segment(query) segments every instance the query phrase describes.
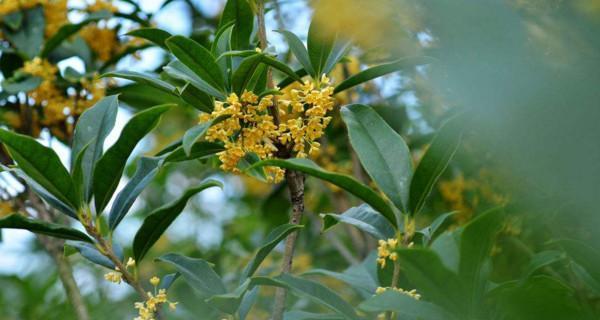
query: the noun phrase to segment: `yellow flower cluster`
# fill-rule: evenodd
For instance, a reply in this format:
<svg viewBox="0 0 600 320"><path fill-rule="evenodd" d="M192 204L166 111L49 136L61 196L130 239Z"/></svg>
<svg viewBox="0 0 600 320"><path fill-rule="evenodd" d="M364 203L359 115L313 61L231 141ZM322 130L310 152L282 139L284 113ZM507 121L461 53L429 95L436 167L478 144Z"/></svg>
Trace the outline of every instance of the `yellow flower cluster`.
<svg viewBox="0 0 600 320"><path fill-rule="evenodd" d="M145 302L137 302L133 305L138 311L138 317L134 318L134 320L155 320L155 315L158 308L161 304L168 303L170 309L175 310L178 303L176 302L169 301L165 289L160 289L159 288L157 292L157 287L160 282L160 278L154 276L149 281L154 287L154 294L151 292L147 292L148 298Z"/></svg>
<svg viewBox="0 0 600 320"><path fill-rule="evenodd" d="M376 290L376 294L380 294L388 290L395 290L393 291L399 292L417 300L421 300L421 295L417 293L416 289L409 290L405 290L401 288L380 287L379 287Z"/></svg>
<svg viewBox="0 0 600 320"><path fill-rule="evenodd" d="M106 87L104 82L98 79L90 80L86 79L82 79L80 83L81 89L67 94L55 85L58 68L46 60L37 57L32 60L26 61L22 69L23 72L41 78L42 82L39 87L28 93L29 98L37 105L42 107L44 116L42 123L52 129L54 126L64 126L69 116L77 116L94 104L101 98L105 96ZM54 134L60 137L59 132L52 131Z"/></svg>
<svg viewBox="0 0 600 320"><path fill-rule="evenodd" d="M118 40L116 31L106 26L100 27L96 22L83 27L79 34L86 42L91 49L96 55L98 59L105 62L109 60L110 58L121 50L121 44Z"/></svg>
<svg viewBox="0 0 600 320"><path fill-rule="evenodd" d="M99 0L95 0L87 6L87 11L92 12L96 12L104 10L108 11L113 13L118 11L117 7L111 2L113 1Z"/></svg>
<svg viewBox="0 0 600 320"><path fill-rule="evenodd" d="M115 266L115 271L109 272L104 275L105 280L118 284L120 284L122 281L122 274L117 266L116 268Z"/></svg>
<svg viewBox="0 0 600 320"><path fill-rule="evenodd" d="M201 122L226 116L226 119L214 125L207 131L206 140L223 142L226 150L217 154L222 163L221 168L226 171L239 172L238 163L247 153L255 153L261 160L276 157L280 147L290 150L294 156L302 158L308 154L312 156L319 154L320 144L316 140L322 136L325 128L332 119L325 114L333 109L334 101L332 97L333 87L329 86L329 80L324 74L319 84L309 83L302 85L301 90L293 89L289 91L289 99L279 99L277 108L281 122L277 125L268 110L273 106L273 96L269 95L260 98L252 92L246 91L239 97L233 92L224 102L216 100L212 114L203 114L199 117ZM284 171L279 168L265 168L269 181L277 182L283 179Z"/></svg>
<svg viewBox="0 0 600 320"><path fill-rule="evenodd" d="M0 217L8 216L10 214L14 212L14 210L11 203L7 201L0 201Z"/></svg>
<svg viewBox="0 0 600 320"><path fill-rule="evenodd" d="M27 10L41 4L44 8L45 24L45 35L47 38L53 35L63 25L67 23L67 0L0 0L0 15L4 15L21 10Z"/></svg>
<svg viewBox="0 0 600 320"><path fill-rule="evenodd" d="M398 257L397 253L394 251L398 246L398 239L391 238L387 240L379 240L378 252L378 256L377 263L383 268L385 267L387 259L389 259L392 261L396 261Z"/></svg>

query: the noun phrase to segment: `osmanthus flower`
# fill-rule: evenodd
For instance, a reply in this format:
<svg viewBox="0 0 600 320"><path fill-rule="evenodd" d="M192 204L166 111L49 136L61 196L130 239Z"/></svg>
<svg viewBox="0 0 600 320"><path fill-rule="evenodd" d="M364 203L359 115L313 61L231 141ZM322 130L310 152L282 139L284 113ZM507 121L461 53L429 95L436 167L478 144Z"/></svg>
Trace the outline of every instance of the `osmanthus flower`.
<svg viewBox="0 0 600 320"><path fill-rule="evenodd" d="M159 306L166 303L171 310L175 310L178 303L177 302L169 301L165 289L157 289L161 279L156 276L154 276L148 281L153 285L154 289L154 293L150 292L147 293L148 297L146 301L134 303L134 308L138 310L138 316L133 320L154 320L157 311Z"/></svg>
<svg viewBox="0 0 600 320"><path fill-rule="evenodd" d="M420 300L421 299L421 295L417 293L416 289L409 290L405 290L401 288L383 287L378 287L376 290L376 294L381 294L386 291L391 290L404 294L416 300Z"/></svg>
<svg viewBox="0 0 600 320"><path fill-rule="evenodd" d="M329 80L324 74L319 82L313 83L309 82L303 85L298 89L289 89L277 102L276 110L281 122L277 124L268 109L274 106L274 100L272 94L260 98L253 92L245 91L239 96L232 92L225 101L215 101L213 113L209 114L201 114L200 122L212 120L225 116L229 117L213 126L206 133L206 140L223 142L226 149L218 154L223 170L239 173L238 162L249 153L254 153L260 160L275 158L282 149L290 150L293 156L301 158L318 155L321 145L317 140L324 134L324 130L332 119L326 113L334 109L333 88L329 84ZM268 166L265 170L269 181L276 182L281 181L284 176L284 169Z"/></svg>

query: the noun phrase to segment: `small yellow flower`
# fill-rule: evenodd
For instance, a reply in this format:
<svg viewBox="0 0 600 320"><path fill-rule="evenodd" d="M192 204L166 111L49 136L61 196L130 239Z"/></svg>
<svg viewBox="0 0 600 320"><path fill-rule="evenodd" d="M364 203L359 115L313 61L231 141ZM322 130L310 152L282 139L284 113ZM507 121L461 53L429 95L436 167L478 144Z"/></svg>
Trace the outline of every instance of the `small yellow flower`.
<svg viewBox="0 0 600 320"><path fill-rule="evenodd" d="M119 272L109 272L104 275L105 280L118 284L120 284L122 281L122 274Z"/></svg>
<svg viewBox="0 0 600 320"><path fill-rule="evenodd" d="M171 302L169 303L169 307L172 311L176 310L176 309L178 302Z"/></svg>
<svg viewBox="0 0 600 320"><path fill-rule="evenodd" d="M135 264L135 260L130 257L129 257L127 262L126 264L126 268L134 267L136 263Z"/></svg>
<svg viewBox="0 0 600 320"><path fill-rule="evenodd" d="M159 278L155 276L153 277L149 280L152 285L156 287L160 282L160 278Z"/></svg>

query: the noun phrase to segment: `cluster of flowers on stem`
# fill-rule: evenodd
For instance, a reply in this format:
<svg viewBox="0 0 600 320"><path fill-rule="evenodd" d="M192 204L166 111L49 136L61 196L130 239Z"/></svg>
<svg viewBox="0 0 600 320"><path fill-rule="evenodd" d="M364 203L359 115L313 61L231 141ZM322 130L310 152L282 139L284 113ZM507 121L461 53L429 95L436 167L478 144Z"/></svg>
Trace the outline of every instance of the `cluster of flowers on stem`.
<svg viewBox="0 0 600 320"><path fill-rule="evenodd" d="M416 289L409 290L405 290L401 288L391 287L378 287L376 290L376 294L381 294L386 291L388 290L392 290L406 295L416 300L420 300L422 296L418 293L417 293Z"/></svg>
<svg viewBox="0 0 600 320"><path fill-rule="evenodd" d="M174 302L168 300L166 292L166 289L157 289L160 282L160 278L153 276L149 282L154 286L154 293L150 292L147 293L148 299L144 301L140 302L136 302L134 305L138 312L138 316L133 320L155 320L155 316L159 306L163 304L168 303L169 309L175 310L178 303Z"/></svg>
<svg viewBox="0 0 600 320"><path fill-rule="evenodd" d="M277 124L268 109L273 107L275 103L272 94L261 97L250 91L245 91L239 96L233 92L225 101L215 101L213 113L200 115L200 122L226 117L226 119L215 124L207 131L206 140L223 142L226 149L218 154L219 158L222 163L221 168L227 171L239 173L238 162L249 153L254 153L262 160L276 157L281 147L291 152L293 156L300 158L318 155L320 148L320 144L317 140L324 134L324 130L332 119L326 114L334 108L333 89L329 84L329 80L324 74L318 83L309 82L296 89L290 89L282 99L277 99L276 111L281 122ZM277 182L283 179L284 173L283 169L272 167L268 167L266 171L269 181Z"/></svg>

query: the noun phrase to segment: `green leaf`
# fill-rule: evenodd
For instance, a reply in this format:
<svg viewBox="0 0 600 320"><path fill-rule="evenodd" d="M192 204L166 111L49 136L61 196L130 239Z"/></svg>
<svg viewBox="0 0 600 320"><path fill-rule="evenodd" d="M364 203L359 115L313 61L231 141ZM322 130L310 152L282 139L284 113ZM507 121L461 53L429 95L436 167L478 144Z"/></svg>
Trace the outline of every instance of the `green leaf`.
<svg viewBox="0 0 600 320"><path fill-rule="evenodd" d="M111 208L109 216L109 226L110 230L115 230L118 225L125 216L137 198L148 184L152 181L160 169L163 158L149 157L142 157L138 162L137 168L134 174L123 189L118 194Z"/></svg>
<svg viewBox="0 0 600 320"><path fill-rule="evenodd" d="M42 78L35 76L27 76L23 77L19 77L18 79L13 78L7 79L2 81L1 86L3 91L10 94L15 94L21 92L28 92L37 88L42 82Z"/></svg>
<svg viewBox="0 0 600 320"><path fill-rule="evenodd" d="M172 36L169 32L156 28L140 28L126 33L126 35L142 38L148 40L164 49L168 50L167 45L166 47L165 41Z"/></svg>
<svg viewBox="0 0 600 320"><path fill-rule="evenodd" d="M15 170L18 177L24 180L31 189L41 198L48 204L54 208L67 215L75 219L78 219L77 215L74 208L68 205L60 200L50 193L44 188L35 181L28 176L21 170Z"/></svg>
<svg viewBox="0 0 600 320"><path fill-rule="evenodd" d="M248 287L250 283L250 279L246 279L234 292L212 296L206 300L211 306L219 310L229 314L235 314L239 307L247 291Z"/></svg>
<svg viewBox="0 0 600 320"><path fill-rule="evenodd" d="M434 304L428 302L417 300L405 294L392 290L386 290L384 293L378 294L363 302L359 305L359 309L372 313L382 313L388 311L394 312L397 317L407 317L411 319L443 320L454 319L442 309Z"/></svg>
<svg viewBox="0 0 600 320"><path fill-rule="evenodd" d="M4 143L12 157L24 173L55 197L62 202L74 208L79 208L79 203L73 182L68 172L64 167L56 153L51 149L42 145L31 137L25 135L17 134L0 128L0 140Z"/></svg>
<svg viewBox="0 0 600 320"><path fill-rule="evenodd" d="M292 310L284 313L284 320L342 320L346 318L335 314L320 314L308 312L297 310Z"/></svg>
<svg viewBox="0 0 600 320"><path fill-rule="evenodd" d="M276 31L283 35L287 42L291 51L302 66L305 71L309 74L314 77L318 77L313 68L311 62L308 52L302 41L293 33L289 31L284 30L280 30Z"/></svg>
<svg viewBox="0 0 600 320"><path fill-rule="evenodd" d="M403 58L392 62L371 67L360 72L348 78L336 86L334 93L338 93L363 83L387 74L420 65L430 63L432 59L427 57L409 57L407 58Z"/></svg>
<svg viewBox="0 0 600 320"><path fill-rule="evenodd" d="M114 95L112 96L104 97L93 106L85 111L79 118L75 127L71 155L71 167L74 168L74 161L86 145L88 146L84 152L82 160L83 194L82 199L88 202L91 196L94 167L102 155L105 140L112 130L114 126L118 109L118 97Z"/></svg>
<svg viewBox="0 0 600 320"><path fill-rule="evenodd" d="M576 320L593 319L596 317L586 315L577 299L573 290L557 280L547 276L536 276L531 278L524 285L517 285L516 281L503 286L495 290L493 294L493 300L496 304L496 309L498 313L498 319L524 319L531 320L564 319Z"/></svg>
<svg viewBox="0 0 600 320"><path fill-rule="evenodd" d="M175 273L168 274L162 278L162 279L158 287L158 289L163 289L167 290L171 287L175 280L177 280L180 276L181 275L179 272L175 272Z"/></svg>
<svg viewBox="0 0 600 320"><path fill-rule="evenodd" d="M417 290L421 294L429 300L458 315L464 314L465 306L464 298L466 293L460 280L456 274L446 268L442 263L438 256L432 251L427 249L418 248L416 249L400 249L397 251L401 262L402 270L409 281Z"/></svg>
<svg viewBox="0 0 600 320"><path fill-rule="evenodd" d="M275 58L265 54L261 54L262 58L262 62L266 64L283 73L294 80L298 82L303 83L302 79L301 78L297 73L284 63L280 61Z"/></svg>
<svg viewBox="0 0 600 320"><path fill-rule="evenodd" d="M78 198L83 199L84 197L84 189L85 185L84 185L83 162L84 156L86 151L90 144L86 144L83 148L77 155L75 161L73 165L71 174L72 178Z"/></svg>
<svg viewBox="0 0 600 320"><path fill-rule="evenodd" d="M15 11L8 14L3 15L2 18L2 23L3 23L7 26L14 31L20 28L23 21L23 12L19 11Z"/></svg>
<svg viewBox="0 0 600 320"><path fill-rule="evenodd" d="M141 261L149 250L160 237L183 210L191 197L204 190L211 187L223 187L220 182L213 180L207 180L198 186L187 190L180 198L153 211L147 216L135 236L133 244L133 249L134 257L137 262Z"/></svg>
<svg viewBox="0 0 600 320"><path fill-rule="evenodd" d="M460 237L463 228L459 228L454 230L442 233L439 237L436 238L430 246L430 249L434 251L438 255L445 267L458 274L460 259L459 253Z"/></svg>
<svg viewBox="0 0 600 320"><path fill-rule="evenodd" d="M545 251L539 252L533 255L530 260L528 265L523 273L521 280L521 285L529 278L538 270L554 263L565 259L566 257L564 253L560 251L554 250L547 250Z"/></svg>
<svg viewBox="0 0 600 320"><path fill-rule="evenodd" d="M353 226L365 232L370 234L377 239L381 239L386 240L395 236L396 232L391 224L385 218L370 207L369 205L364 204L357 207L350 208L345 212L341 214L322 214L324 222L323 225L323 231L327 230L339 222L345 223Z"/></svg>
<svg viewBox="0 0 600 320"><path fill-rule="evenodd" d="M350 41L340 39L339 37L336 37L332 50L326 62L322 73L327 74L332 71L337 63L346 55L350 48Z"/></svg>
<svg viewBox="0 0 600 320"><path fill-rule="evenodd" d="M291 233L303 227L302 225L292 224L284 224L277 227L270 232L267 236L264 243L260 247L252 259L247 265L242 274L240 282L242 282L249 277L251 277L259 267L260 265L271 251L276 247L276 245Z"/></svg>
<svg viewBox="0 0 600 320"><path fill-rule="evenodd" d="M379 284L376 273L377 264L376 261L376 252L373 252L359 264L352 265L342 272L336 272L324 269L312 269L303 273L302 275L322 275L334 278L347 284L360 293L365 297L369 297L374 294Z"/></svg>
<svg viewBox="0 0 600 320"><path fill-rule="evenodd" d="M202 296L207 297L226 293L226 289L221 279L211 267L209 263L202 259L195 259L172 253L161 256L155 260L172 264L183 277L190 286L199 292Z"/></svg>
<svg viewBox="0 0 600 320"><path fill-rule="evenodd" d="M74 229L57 224L35 219L30 219L20 214L13 214L0 220L0 229L20 229L27 230L34 233L40 234L63 239L72 240L85 241L83 242L93 243L93 240L84 233L75 229Z"/></svg>
<svg viewBox="0 0 600 320"><path fill-rule="evenodd" d="M224 150L223 145L219 143L204 141L200 141L195 143L192 147L189 155L186 154L182 146L178 146L172 151L171 151L165 159L165 163L186 161L206 158Z"/></svg>
<svg viewBox="0 0 600 320"><path fill-rule="evenodd" d="M561 246L567 253L570 258L588 272L591 277L600 283L600 252L596 248L578 240L568 239L562 239L560 240L554 241Z"/></svg>
<svg viewBox="0 0 600 320"><path fill-rule="evenodd" d="M229 23L234 22L231 37L231 45L232 49L247 49L249 46L251 36L254 24L254 14L247 0L228 0L223 11L219 25L219 29L225 26Z"/></svg>
<svg viewBox="0 0 600 320"><path fill-rule="evenodd" d="M45 57L61 44L65 40L80 30L85 26L90 23L95 22L102 19L109 19L112 15L109 11L103 10L90 14L86 19L79 23L75 24L67 24L63 25L60 29L47 40L40 54L41 58Z"/></svg>
<svg viewBox="0 0 600 320"><path fill-rule="evenodd" d="M409 186L412 175L412 159L409 149L401 136L397 133L369 106L358 104L344 106L341 111L342 118L348 127L348 132L353 149L357 154L363 166L369 175L396 206L406 213L409 195Z"/></svg>
<svg viewBox="0 0 600 320"><path fill-rule="evenodd" d="M166 44L173 54L186 66L199 77L208 83L208 84L222 92L224 89L224 79L218 65L210 52L205 48L193 40L182 36L173 36L166 40Z"/></svg>
<svg viewBox="0 0 600 320"><path fill-rule="evenodd" d="M140 140L156 126L162 114L168 110L173 105L159 105L140 112L134 115L124 128L115 144L100 158L94 170L93 181L93 189L97 214L101 214L102 211L108 203L119 182L128 158Z"/></svg>
<svg viewBox="0 0 600 320"><path fill-rule="evenodd" d="M194 71L178 60L173 60L168 65L163 68L166 74L176 79L179 79L188 82L195 87L212 96L216 97L221 100L225 100L225 94L217 89L199 76L200 75L195 74Z"/></svg>
<svg viewBox="0 0 600 320"><path fill-rule="evenodd" d="M214 108L214 99L209 95L203 91L197 88L192 84L188 82L183 88L176 88L181 98L182 99L196 109L203 112L207 113L211 113Z"/></svg>
<svg viewBox="0 0 600 320"><path fill-rule="evenodd" d="M167 92L171 93L175 90L175 86L167 82L160 79L155 75L146 73L131 71L123 70L118 71L114 71L103 74L100 78L112 77L125 79L148 85Z"/></svg>
<svg viewBox="0 0 600 320"><path fill-rule="evenodd" d="M274 277L256 277L252 278L252 285L271 286L286 288L290 290L297 295L311 300L317 303L327 307L348 319L360 319L356 314L352 306L342 299L337 293L317 282L297 277L285 273Z"/></svg>
<svg viewBox="0 0 600 320"><path fill-rule="evenodd" d="M464 302L470 304L471 312L482 304L481 300L483 299L485 290L486 283L490 270L486 266L496 234L502 228L503 208L499 207L487 211L481 214L472 220L465 226L461 236L460 245L460 252L459 275L465 285L467 291L466 295L462 297Z"/></svg>
<svg viewBox="0 0 600 320"><path fill-rule="evenodd" d="M397 226L395 210L388 201L383 198L369 187L359 182L351 176L335 173L324 170L308 159L293 158L288 160L274 159L270 159L261 161L253 165L249 169L258 167L275 166L287 169L299 171L329 182L345 190L354 195L368 204L374 209L381 214L395 227Z"/></svg>
<svg viewBox="0 0 600 320"><path fill-rule="evenodd" d="M444 123L435 137L417 167L411 181L410 187L409 210L414 215L418 214L424 205L425 201L439 178L446 168L456 152L460 144L462 133L462 127L456 117Z"/></svg>
<svg viewBox="0 0 600 320"><path fill-rule="evenodd" d="M422 243L425 246L429 245L433 239L434 239L440 228L444 225L448 218L449 218L457 212L455 211L442 214L435 219L431 224L431 225L417 231L416 234L421 236L423 240Z"/></svg>
<svg viewBox="0 0 600 320"><path fill-rule="evenodd" d="M285 88L296 81L295 78L289 77L287 77L281 81L277 84L277 88L278 87L281 89ZM301 78L307 75L308 74L306 70L303 68L294 71L295 75Z"/></svg>
<svg viewBox="0 0 600 320"><path fill-rule="evenodd" d="M65 248L70 247L75 249L82 256L86 259L94 263L105 267L112 270L115 270L115 264L108 258L100 253L97 248L93 245L88 243L82 242L68 242L65 244Z"/></svg>
<svg viewBox="0 0 600 320"><path fill-rule="evenodd" d="M600 296L600 282L592 277L589 272L576 262L571 262L570 267L572 271L578 279L582 281L596 296Z"/></svg>
<svg viewBox="0 0 600 320"><path fill-rule="evenodd" d="M141 110L147 109L150 106L170 103L185 106L188 104L175 93L169 93L165 91L157 89L154 87L138 83L132 83L120 87L109 90L109 94L119 94L119 101L134 109Z"/></svg>
<svg viewBox="0 0 600 320"><path fill-rule="evenodd" d="M233 74L232 81L232 88L235 93L239 96L246 88L262 60L262 56L256 53L251 56L244 59Z"/></svg>
<svg viewBox="0 0 600 320"><path fill-rule="evenodd" d="M308 52L312 67L315 72L314 76L319 79L324 70L328 59L333 49L335 36L329 30L325 30L320 29L317 21L320 20L314 17L310 25L308 32L307 44ZM316 16L319 13L315 13Z"/></svg>
<svg viewBox="0 0 600 320"><path fill-rule="evenodd" d="M44 27L46 23L43 8L42 6L36 6L30 9L23 10L23 17L21 25L18 30L12 30L6 27L2 28L3 36L11 42L16 48L19 54L27 60L29 60L38 55L42 47L44 40Z"/></svg>

